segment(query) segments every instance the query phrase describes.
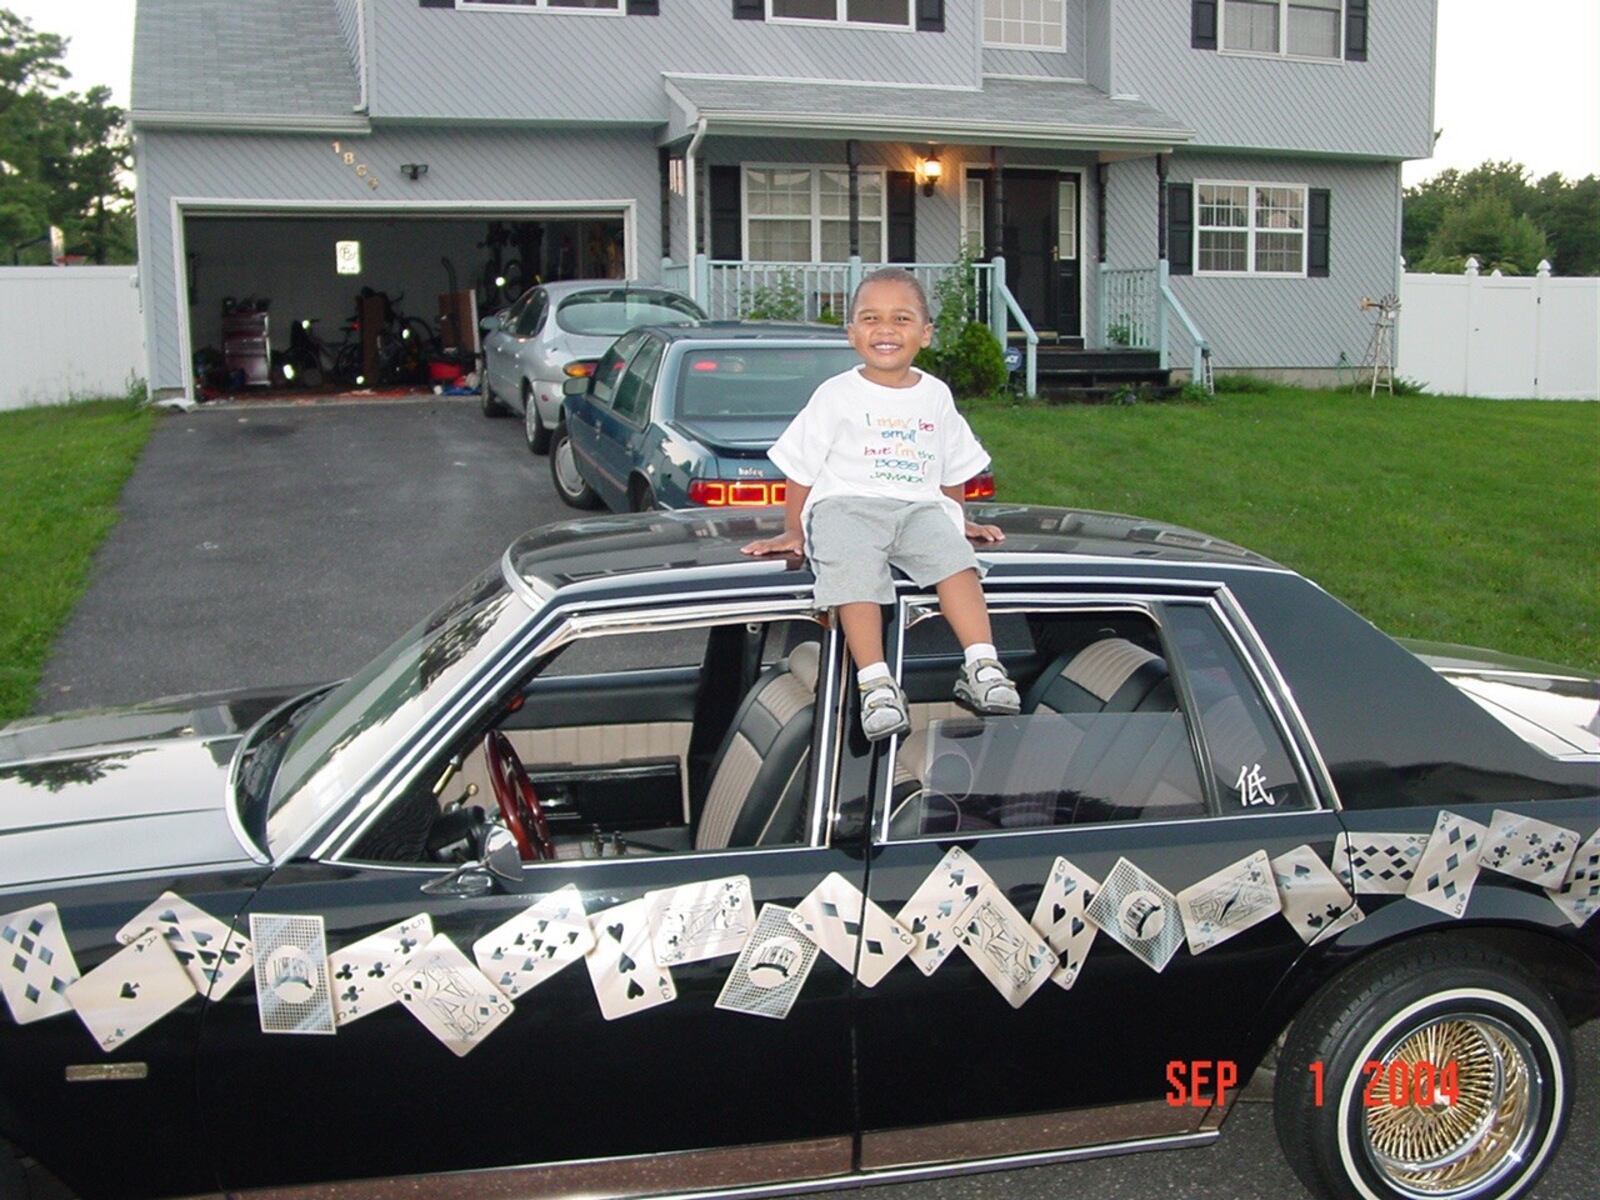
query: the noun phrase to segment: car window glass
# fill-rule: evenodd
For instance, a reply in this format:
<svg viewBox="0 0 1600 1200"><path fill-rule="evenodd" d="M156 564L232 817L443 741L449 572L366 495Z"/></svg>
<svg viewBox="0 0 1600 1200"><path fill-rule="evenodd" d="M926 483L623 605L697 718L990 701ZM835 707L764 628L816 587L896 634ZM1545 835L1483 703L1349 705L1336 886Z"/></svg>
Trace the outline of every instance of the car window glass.
<svg viewBox="0 0 1600 1200"><path fill-rule="evenodd" d="M600 359L593 373L589 393L597 404L609 406L628 359L643 339L643 334L627 334L617 340Z"/></svg>
<svg viewBox="0 0 1600 1200"><path fill-rule="evenodd" d="M1147 612L1085 611L1028 614L1022 619L1032 653L1021 646L1016 614L996 614L997 650L1005 637L1013 643L1011 654L1002 649L1023 700L1017 716L978 718L950 704L960 657L947 653L905 654L900 676L911 704L913 732L898 741L888 830L890 839L988 833L1116 821L1191 818L1208 812L1186 713L1182 710L1159 629ZM924 649L949 651L948 630L926 630L918 637ZM938 617L921 621L908 632L945 623Z"/></svg>
<svg viewBox="0 0 1600 1200"><path fill-rule="evenodd" d="M1210 611L1197 605L1170 605L1163 614L1170 639L1180 657L1202 732L1204 746L1223 812L1299 809L1310 806L1309 794L1254 683Z"/></svg>
<svg viewBox="0 0 1600 1200"><path fill-rule="evenodd" d="M642 424L647 416L654 383L664 347L658 339L648 338L633 357L624 376L618 386L612 408L619 416L635 425Z"/></svg>
<svg viewBox="0 0 1600 1200"><path fill-rule="evenodd" d="M560 300L556 310L556 322L565 332L582 336L616 336L644 325L689 323L703 319L705 314L693 301L668 291L619 287L577 293Z"/></svg>
<svg viewBox="0 0 1600 1200"><path fill-rule="evenodd" d="M538 330L542 322L546 307L546 301L543 293L539 293L530 300L515 323L514 331L518 336L527 337L534 335Z"/></svg>
<svg viewBox="0 0 1600 1200"><path fill-rule="evenodd" d="M694 349L684 354L678 376L677 416L705 421L759 417L788 420L798 413L821 382L859 364L859 356L845 344L821 343L814 346L788 347L759 347L752 345L711 349Z"/></svg>
<svg viewBox="0 0 1600 1200"><path fill-rule="evenodd" d="M531 289L524 293L508 308L502 314L502 327L509 330L513 329L529 306L534 293Z"/></svg>

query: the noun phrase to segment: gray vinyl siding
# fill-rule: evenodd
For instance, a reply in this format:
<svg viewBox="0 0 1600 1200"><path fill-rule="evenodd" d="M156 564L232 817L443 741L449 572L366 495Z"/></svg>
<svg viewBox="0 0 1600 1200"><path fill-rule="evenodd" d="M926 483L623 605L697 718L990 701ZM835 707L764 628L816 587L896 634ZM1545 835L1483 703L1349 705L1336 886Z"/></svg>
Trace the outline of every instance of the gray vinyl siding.
<svg viewBox="0 0 1600 1200"><path fill-rule="evenodd" d="M1110 0L1086 0L1084 28L1085 60L1085 79L1106 93L1111 93L1112 33L1113 22Z"/></svg>
<svg viewBox="0 0 1600 1200"><path fill-rule="evenodd" d="M338 22L340 33L343 38L352 68L359 74L360 66L360 24L362 17L360 0L336 0Z"/></svg>
<svg viewBox="0 0 1600 1200"><path fill-rule="evenodd" d="M1170 161L1169 180L1178 184L1198 179L1297 184L1330 190L1330 276L1322 278L1174 276L1172 290L1212 346L1216 370L1251 367L1333 368L1342 353L1352 365L1361 362L1371 331L1371 320L1357 308L1361 296L1378 297L1398 289L1399 164L1179 153ZM1111 165L1108 210L1108 267L1150 267L1157 253L1157 189L1152 162L1135 160ZM1187 341L1174 321L1174 365L1185 366Z"/></svg>
<svg viewBox="0 0 1600 1200"><path fill-rule="evenodd" d="M1135 94L1161 110L1174 114L1196 131L1195 147L1274 150L1393 159L1428 157L1432 152L1435 0L1385 0L1372 4L1367 62L1305 62L1191 49L1191 0L1142 0L1115 5L1110 92Z"/></svg>
<svg viewBox="0 0 1600 1200"><path fill-rule="evenodd" d="M505 11L422 9L412 0L385 0L369 5L369 101L373 118L605 122L666 121L668 104L661 83L662 70L763 77L977 86L979 61L976 7L971 3L947 3L944 33L883 31L857 26L802 25L733 20L727 0L662 3L659 17L617 16L536 10Z"/></svg>
<svg viewBox="0 0 1600 1200"><path fill-rule="evenodd" d="M1016 75L1079 79L1086 78L1085 39L1085 0L1067 0L1065 7L1064 52L1050 52L984 48L982 54L982 69L985 75ZM977 6L981 12L982 4L980 0Z"/></svg>
<svg viewBox="0 0 1600 1200"><path fill-rule="evenodd" d="M657 148L648 131L589 130L580 139L557 132L490 130L471 132L414 128L385 130L347 143L378 171L379 189L373 192L333 151L330 136L241 135L144 131L139 134L141 273L153 388L182 386L179 328L188 315L174 274L172 200L201 198L237 202L288 201L356 207L376 213L397 205L635 201L633 273L653 280L660 266ZM429 174L415 184L402 179L394 164L428 162Z"/></svg>

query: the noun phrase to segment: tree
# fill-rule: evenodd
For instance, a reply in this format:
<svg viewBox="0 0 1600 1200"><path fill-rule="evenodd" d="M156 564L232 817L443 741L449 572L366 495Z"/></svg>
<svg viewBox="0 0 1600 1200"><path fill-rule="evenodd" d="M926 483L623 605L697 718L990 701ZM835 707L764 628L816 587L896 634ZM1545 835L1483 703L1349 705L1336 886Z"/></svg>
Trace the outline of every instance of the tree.
<svg viewBox="0 0 1600 1200"><path fill-rule="evenodd" d="M69 75L63 63L66 41L58 35L36 31L28 21L0 7L0 254L40 238L53 225L63 228L67 251L100 262L132 262L135 255L130 193L125 182L132 164L123 111L110 103L110 90L98 86L83 94L61 90ZM49 249L38 246L27 253L30 261L46 261Z"/></svg>
<svg viewBox="0 0 1600 1200"><path fill-rule="evenodd" d="M1430 240L1426 252L1418 267L1420 271L1459 272L1469 256L1476 257L1485 273L1497 269L1506 274L1534 274L1539 262L1548 256L1548 245L1545 236L1528 216L1518 214L1505 196L1486 191L1467 203L1448 209Z"/></svg>
<svg viewBox="0 0 1600 1200"><path fill-rule="evenodd" d="M1515 269L1530 273L1537 267L1538 257L1526 262L1535 240L1521 223L1525 219L1545 241L1543 257L1549 258L1557 275L1600 275L1600 179L1593 175L1569 182L1556 172L1534 182L1523 164L1507 161L1488 161L1464 173L1450 168L1404 192L1402 252L1413 269L1457 269L1468 254L1475 254L1488 270L1492 261L1504 271ZM1464 212L1484 200L1499 201L1510 208L1510 221L1499 204L1478 209L1471 219ZM1470 235L1483 238L1479 248L1462 248L1461 239ZM1440 234L1448 219L1452 233ZM1508 256L1503 248L1516 247Z"/></svg>

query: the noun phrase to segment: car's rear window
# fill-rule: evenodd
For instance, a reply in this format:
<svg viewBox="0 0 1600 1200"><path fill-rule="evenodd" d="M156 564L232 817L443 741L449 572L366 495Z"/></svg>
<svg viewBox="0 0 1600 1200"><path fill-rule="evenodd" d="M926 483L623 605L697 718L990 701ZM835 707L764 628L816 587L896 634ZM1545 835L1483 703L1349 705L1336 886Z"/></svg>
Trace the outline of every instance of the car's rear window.
<svg viewBox="0 0 1600 1200"><path fill-rule="evenodd" d="M859 356L847 345L821 344L814 346L784 347L753 346L689 351L682 357L676 410L679 417L704 419L765 417L788 418L798 413L821 382L859 364Z"/></svg>
<svg viewBox="0 0 1600 1200"><path fill-rule="evenodd" d="M705 314L691 301L672 292L619 288L580 292L561 300L556 311L556 321L562 330L573 335L615 337L639 326L657 324L679 324L701 320Z"/></svg>

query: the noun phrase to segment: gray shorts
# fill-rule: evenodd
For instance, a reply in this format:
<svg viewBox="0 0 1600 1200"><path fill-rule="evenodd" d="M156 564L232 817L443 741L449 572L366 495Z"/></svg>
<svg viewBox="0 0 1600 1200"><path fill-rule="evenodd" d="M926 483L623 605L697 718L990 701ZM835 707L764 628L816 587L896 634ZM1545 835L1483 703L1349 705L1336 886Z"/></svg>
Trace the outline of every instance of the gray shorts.
<svg viewBox="0 0 1600 1200"><path fill-rule="evenodd" d="M808 516L805 542L816 580L815 601L820 609L856 602L893 603L895 596L890 567L899 567L920 586L931 586L961 571L979 567L972 546L956 528L945 508L939 502L914 502L868 497L835 497L815 503Z"/></svg>

